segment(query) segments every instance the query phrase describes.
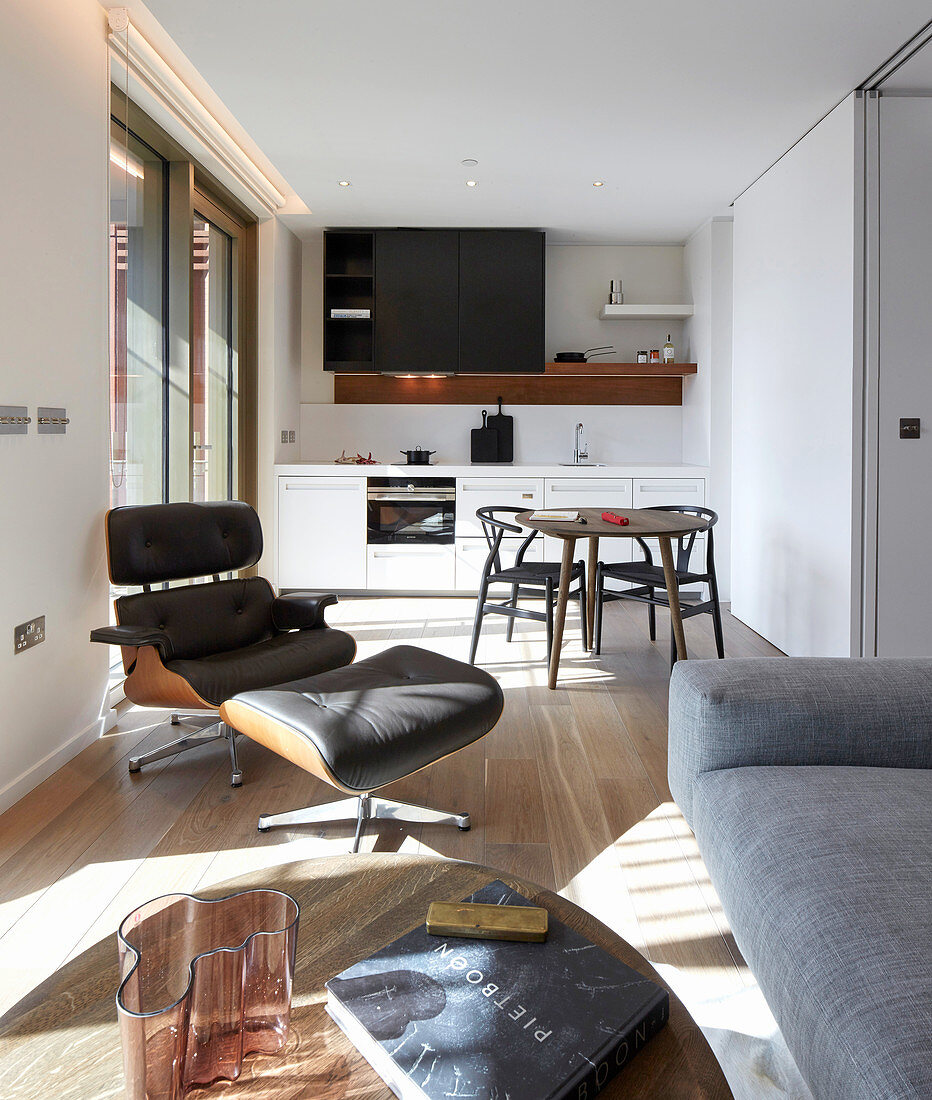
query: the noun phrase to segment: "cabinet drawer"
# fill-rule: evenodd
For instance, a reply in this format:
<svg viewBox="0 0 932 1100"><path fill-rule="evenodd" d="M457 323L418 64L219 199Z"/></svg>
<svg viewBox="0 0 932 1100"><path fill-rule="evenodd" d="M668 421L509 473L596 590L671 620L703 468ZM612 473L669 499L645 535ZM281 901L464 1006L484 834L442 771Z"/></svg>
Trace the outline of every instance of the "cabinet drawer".
<svg viewBox="0 0 932 1100"><path fill-rule="evenodd" d="M456 589L460 591L476 593L488 552L488 546L484 538L457 538L456 543ZM501 558L502 566L506 568L514 564L514 556L524 539L516 537L502 539ZM543 560L543 540L538 538L531 545L525 554L524 560L528 562L538 562ZM508 585L492 585L489 591L494 596L507 595L509 591Z"/></svg>
<svg viewBox="0 0 932 1100"><path fill-rule="evenodd" d="M479 507L515 507L525 511L543 507L544 491L544 480L540 478L511 478L470 477L457 480L456 497L456 537L482 537L481 525L475 514Z"/></svg>
<svg viewBox="0 0 932 1100"><path fill-rule="evenodd" d="M366 588L366 480L362 478L297 476L278 478L278 499L277 582L280 588L289 589L300 588L342 590L360 590Z"/></svg>
<svg viewBox="0 0 932 1100"><path fill-rule="evenodd" d="M659 479L646 478L633 480L633 507L638 508L648 508L663 505L686 505L701 506L705 504L705 478Z"/></svg>
<svg viewBox="0 0 932 1100"><path fill-rule="evenodd" d="M586 507L631 508L633 496L632 479L604 478L550 478L545 481L545 508L582 508Z"/></svg>
<svg viewBox="0 0 932 1100"><path fill-rule="evenodd" d="M455 545L436 546L368 546L367 571L368 589L378 591L453 591L455 586Z"/></svg>

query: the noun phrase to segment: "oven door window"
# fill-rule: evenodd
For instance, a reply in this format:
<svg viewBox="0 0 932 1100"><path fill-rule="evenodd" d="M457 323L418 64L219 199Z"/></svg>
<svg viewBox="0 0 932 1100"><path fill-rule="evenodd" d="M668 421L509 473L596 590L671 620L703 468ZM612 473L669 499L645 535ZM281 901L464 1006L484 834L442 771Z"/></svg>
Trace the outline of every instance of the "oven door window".
<svg viewBox="0 0 932 1100"><path fill-rule="evenodd" d="M417 503L401 500L369 502L368 539L369 543L452 543L454 539L453 513L448 502Z"/></svg>

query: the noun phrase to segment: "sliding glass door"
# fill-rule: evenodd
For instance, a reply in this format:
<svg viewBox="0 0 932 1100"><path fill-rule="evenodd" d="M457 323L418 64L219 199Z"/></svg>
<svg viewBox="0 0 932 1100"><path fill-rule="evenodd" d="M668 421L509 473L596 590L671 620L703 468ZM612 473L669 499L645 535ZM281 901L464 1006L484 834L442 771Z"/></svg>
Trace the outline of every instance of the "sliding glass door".
<svg viewBox="0 0 932 1100"><path fill-rule="evenodd" d="M255 418L244 409L243 333L255 310L255 279L248 274L254 266L255 228L197 182L196 169L129 104L126 121L112 118L110 161L110 506L187 500L252 499L254 491Z"/></svg>

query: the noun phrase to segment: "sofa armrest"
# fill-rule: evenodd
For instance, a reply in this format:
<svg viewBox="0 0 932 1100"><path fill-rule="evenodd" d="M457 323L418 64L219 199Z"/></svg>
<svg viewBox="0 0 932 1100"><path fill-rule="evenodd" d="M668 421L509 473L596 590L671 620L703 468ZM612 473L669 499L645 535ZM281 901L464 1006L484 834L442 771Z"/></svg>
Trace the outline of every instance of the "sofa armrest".
<svg viewBox="0 0 932 1100"><path fill-rule="evenodd" d="M276 597L273 601L271 611L273 624L278 631L314 629L325 626L324 611L326 607L338 603L336 594L315 594L295 592Z"/></svg>
<svg viewBox="0 0 932 1100"><path fill-rule="evenodd" d="M173 659L173 648L169 636L156 628L146 627L135 627L128 625L112 625L90 631L90 641L111 645L133 647L156 646L164 663Z"/></svg>
<svg viewBox="0 0 932 1100"><path fill-rule="evenodd" d="M932 659L924 658L777 658L678 662L670 683L668 778L673 795L688 821L692 810L692 783L704 772L748 766L787 765L823 765L932 768Z"/></svg>

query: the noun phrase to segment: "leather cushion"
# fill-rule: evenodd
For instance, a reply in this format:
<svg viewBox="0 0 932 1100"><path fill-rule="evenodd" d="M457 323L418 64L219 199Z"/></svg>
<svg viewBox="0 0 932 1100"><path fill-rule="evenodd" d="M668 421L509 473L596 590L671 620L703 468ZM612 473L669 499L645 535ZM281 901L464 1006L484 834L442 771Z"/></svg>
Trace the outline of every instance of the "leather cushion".
<svg viewBox="0 0 932 1100"><path fill-rule="evenodd" d="M350 634L327 627L279 634L243 648L189 660L171 660L165 668L182 676L203 699L216 706L240 692L251 692L300 677L307 677L349 664L355 656L356 642Z"/></svg>
<svg viewBox="0 0 932 1100"><path fill-rule="evenodd" d="M106 525L110 579L116 585L140 585L234 572L254 565L262 554L263 542L259 519L252 507L238 500L194 503L184 502L164 504L116 507L107 513Z"/></svg>
<svg viewBox="0 0 932 1100"><path fill-rule="evenodd" d="M335 777L350 790L368 792L405 776L486 735L499 719L503 706L503 694L496 680L483 670L417 647L399 646L352 665L266 691L239 693L236 701L292 729L296 737L311 741Z"/></svg>
<svg viewBox="0 0 932 1100"><path fill-rule="evenodd" d="M256 644L275 635L271 613L274 594L267 580L260 578L249 578L203 584L196 584L122 597L115 602L119 625L155 628L169 636L174 660L194 660ZM263 680L266 685L280 682L283 678Z"/></svg>

